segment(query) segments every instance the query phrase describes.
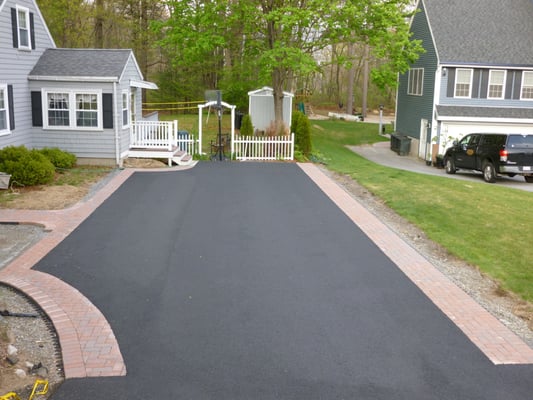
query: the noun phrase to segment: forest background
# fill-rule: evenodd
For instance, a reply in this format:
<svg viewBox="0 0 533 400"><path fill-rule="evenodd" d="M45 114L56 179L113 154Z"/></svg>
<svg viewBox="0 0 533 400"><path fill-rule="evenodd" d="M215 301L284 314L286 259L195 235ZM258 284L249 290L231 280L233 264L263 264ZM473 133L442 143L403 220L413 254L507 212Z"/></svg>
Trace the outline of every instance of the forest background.
<svg viewBox="0 0 533 400"><path fill-rule="evenodd" d="M157 83L160 89L146 92L148 102L203 101L206 90L222 90L224 101L235 105L246 113L248 104L247 92L265 86L273 87L275 100L281 99L283 90L295 93L297 102L308 102L318 107L350 113L363 113L381 106L393 110L398 72L405 72L423 50L420 43L409 39L409 21L414 9L412 0L117 0L36 0L58 48L129 48L133 50L145 79Z"/></svg>

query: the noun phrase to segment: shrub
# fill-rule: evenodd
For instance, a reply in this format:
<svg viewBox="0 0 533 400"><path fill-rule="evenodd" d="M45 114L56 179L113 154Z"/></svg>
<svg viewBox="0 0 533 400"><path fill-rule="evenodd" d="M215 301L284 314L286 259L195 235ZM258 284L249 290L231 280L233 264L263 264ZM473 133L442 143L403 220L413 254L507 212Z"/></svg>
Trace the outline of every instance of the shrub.
<svg viewBox="0 0 533 400"><path fill-rule="evenodd" d="M71 153L62 150L58 148L44 148L39 151L57 168L64 169L68 169L73 168L76 164L77 159L75 155Z"/></svg>
<svg viewBox="0 0 533 400"><path fill-rule="evenodd" d="M291 125L291 130L295 135L295 146L305 157L309 157L312 151L311 136L311 128L309 120L306 115L299 111L295 111L292 118Z"/></svg>
<svg viewBox="0 0 533 400"><path fill-rule="evenodd" d="M254 132L254 130L250 115L249 114L245 114L242 119L240 131L240 135L243 136L253 136Z"/></svg>
<svg viewBox="0 0 533 400"><path fill-rule="evenodd" d="M55 169L53 164L42 154L36 150L29 150L23 146L14 147L14 145L0 150L0 171L11 174L11 181L21 185L29 186L48 183L53 181Z"/></svg>

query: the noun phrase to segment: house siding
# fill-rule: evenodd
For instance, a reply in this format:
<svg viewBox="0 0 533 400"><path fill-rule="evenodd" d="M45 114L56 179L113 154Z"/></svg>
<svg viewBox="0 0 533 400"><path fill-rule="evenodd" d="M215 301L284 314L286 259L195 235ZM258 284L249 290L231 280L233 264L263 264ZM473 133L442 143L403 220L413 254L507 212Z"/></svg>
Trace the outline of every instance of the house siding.
<svg viewBox="0 0 533 400"><path fill-rule="evenodd" d="M32 127L32 147L39 149L45 147L58 147L74 154L79 158L115 158L115 133L114 129L103 129L95 131L68 129L59 130L53 129L44 129L41 127ZM109 83L68 82L30 81L30 90L34 92L40 92L44 89L59 90L72 90L76 91L93 90L101 90L103 94L113 94L113 85ZM43 118L47 117L43 110ZM31 110L29 116L31 124Z"/></svg>
<svg viewBox="0 0 533 400"><path fill-rule="evenodd" d="M420 40L426 52L421 54L419 58L410 68L424 68L423 85L423 93L421 96L407 95L408 83L408 72L399 75L399 80L397 105L396 132L418 139L420 138L420 123L421 119L425 119L431 122L433 114L433 103L434 97L435 77L438 61L437 56L432 39L430 30L422 2L419 6L420 10L415 16L411 25L411 30L413 33L413 39Z"/></svg>
<svg viewBox="0 0 533 400"><path fill-rule="evenodd" d="M15 112L15 128L8 134L0 136L0 148L12 145L16 146L21 145L32 147L31 129L32 125L31 112L31 104L28 77L29 73L45 49L55 47L39 11L33 1L25 0L19 0L15 1L7 0L0 9L0 83L8 84L13 86L13 104ZM11 9L18 5L27 8L33 16L34 26L34 50L20 50L13 47L13 39L11 15Z"/></svg>

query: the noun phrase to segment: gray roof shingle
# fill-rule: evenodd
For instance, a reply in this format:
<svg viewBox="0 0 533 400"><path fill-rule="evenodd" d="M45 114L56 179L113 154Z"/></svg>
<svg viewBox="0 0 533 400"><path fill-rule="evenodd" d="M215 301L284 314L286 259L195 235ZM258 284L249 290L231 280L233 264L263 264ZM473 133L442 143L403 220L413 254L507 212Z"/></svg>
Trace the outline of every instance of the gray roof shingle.
<svg viewBox="0 0 533 400"><path fill-rule="evenodd" d="M49 77L66 77L119 78L123 71L132 52L131 50L115 49L46 49L30 73L30 77L42 76Z"/></svg>
<svg viewBox="0 0 533 400"><path fill-rule="evenodd" d="M437 48L440 64L470 64L520 66L533 66L533 47L531 43L533 36L533 0L422 0L425 8Z"/></svg>
<svg viewBox="0 0 533 400"><path fill-rule="evenodd" d="M457 117L480 118L499 118L522 119L533 119L533 109L521 108L484 107L456 106L448 106L436 105L437 111L439 117Z"/></svg>

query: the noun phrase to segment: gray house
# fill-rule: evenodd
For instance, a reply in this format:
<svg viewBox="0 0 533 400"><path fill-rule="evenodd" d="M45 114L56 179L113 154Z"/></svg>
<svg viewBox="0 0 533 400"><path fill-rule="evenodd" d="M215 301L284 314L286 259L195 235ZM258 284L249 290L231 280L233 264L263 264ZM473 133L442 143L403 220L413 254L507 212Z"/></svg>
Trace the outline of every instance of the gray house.
<svg viewBox="0 0 533 400"><path fill-rule="evenodd" d="M166 158L171 162L181 163L186 151L193 152L195 144L190 137L178 139L177 121L165 122L142 120L142 89L157 89L156 84L145 82L132 50L71 49L57 49L35 0L0 0L0 147L24 145L29 148L58 147L75 154L79 163L92 163L118 165L128 156Z"/></svg>
<svg viewBox="0 0 533 400"><path fill-rule="evenodd" d="M530 43L533 36L533 0L419 0L417 4L418 11L413 18L411 24L412 38L421 40L426 52L412 65L407 73L400 75L396 106L396 131L412 138L411 153L427 160L443 153L454 139L473 132L502 132L533 133L533 48Z"/></svg>

